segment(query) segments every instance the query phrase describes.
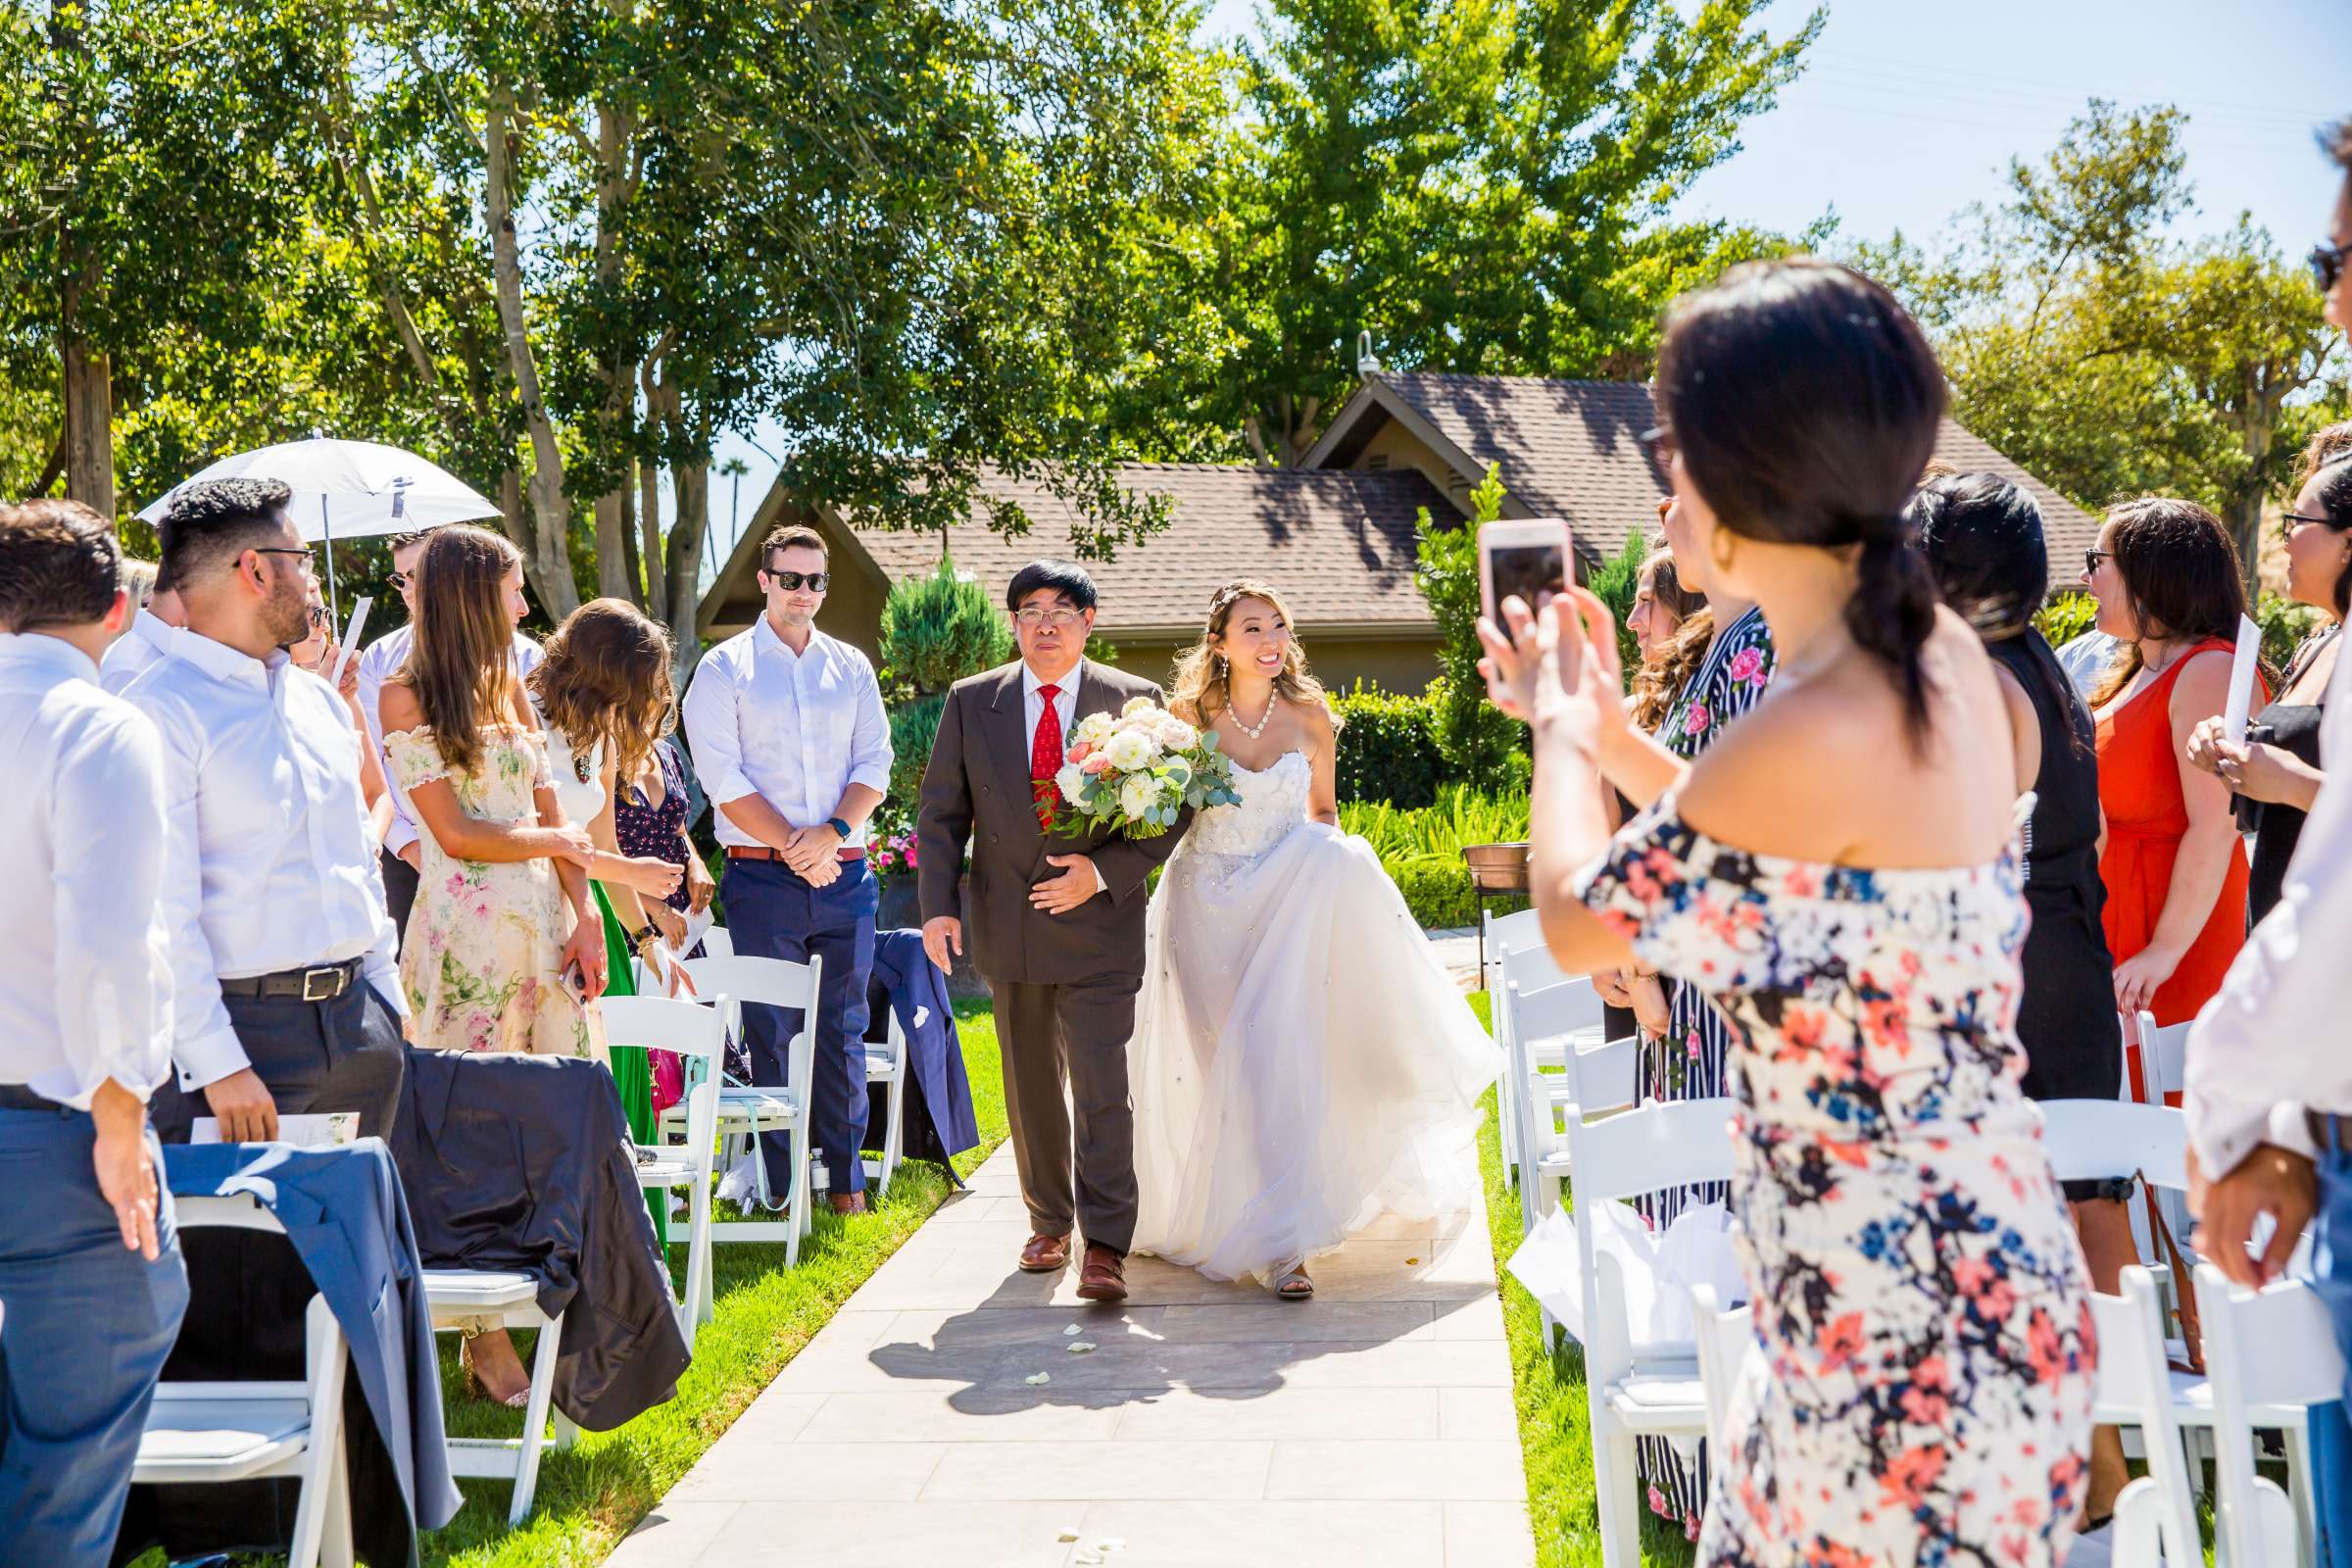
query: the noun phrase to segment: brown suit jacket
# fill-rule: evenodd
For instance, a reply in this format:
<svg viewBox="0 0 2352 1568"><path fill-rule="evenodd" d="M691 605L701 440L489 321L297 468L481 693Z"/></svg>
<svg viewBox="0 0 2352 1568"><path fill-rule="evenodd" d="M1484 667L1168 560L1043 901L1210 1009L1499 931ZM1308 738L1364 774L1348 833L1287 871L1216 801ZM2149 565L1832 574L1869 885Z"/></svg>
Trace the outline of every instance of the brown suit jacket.
<svg viewBox="0 0 2352 1568"><path fill-rule="evenodd" d="M923 917L961 917L969 956L982 976L1009 983L1060 984L1104 974L1143 971L1148 874L1170 856L1192 817L1188 811L1165 835L1139 841L1101 831L1082 837L1044 833L1036 818L1030 780L1031 738L1025 721L1020 662L957 682L948 696L921 787L918 828L918 887ZM1032 886L1058 873L1048 855L1089 854L1103 877L1105 890L1078 908L1059 916L1040 912L1028 901ZM1079 665L1076 716L1117 711L1136 695L1165 703L1158 685L1088 661ZM968 908L959 882L966 841L972 851Z"/></svg>

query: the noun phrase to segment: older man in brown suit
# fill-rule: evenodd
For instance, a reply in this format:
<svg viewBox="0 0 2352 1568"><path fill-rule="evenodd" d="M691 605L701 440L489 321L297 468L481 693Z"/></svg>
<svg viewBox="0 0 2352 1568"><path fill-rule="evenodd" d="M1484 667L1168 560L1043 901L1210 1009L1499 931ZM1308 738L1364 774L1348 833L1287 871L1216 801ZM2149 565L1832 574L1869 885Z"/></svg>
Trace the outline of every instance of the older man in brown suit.
<svg viewBox="0 0 2352 1568"><path fill-rule="evenodd" d="M1078 721L1096 712L1115 713L1135 696L1165 701L1158 685L1083 660L1098 598L1091 578L1075 564L1035 562L1014 575L1006 593L1022 659L956 685L948 696L921 790L918 873L926 952L943 970L963 951L967 916L973 962L992 992L1012 1142L1033 1232L1019 1258L1022 1270L1051 1273L1066 1266L1074 1221L1087 1241L1078 1295L1113 1301L1127 1296L1122 1270L1138 1211L1126 1054L1144 969L1148 876L1171 854L1190 817L1160 837L1136 841L1101 832L1075 838L1046 829L1055 773ZM968 896L959 885L967 840L972 851Z"/></svg>

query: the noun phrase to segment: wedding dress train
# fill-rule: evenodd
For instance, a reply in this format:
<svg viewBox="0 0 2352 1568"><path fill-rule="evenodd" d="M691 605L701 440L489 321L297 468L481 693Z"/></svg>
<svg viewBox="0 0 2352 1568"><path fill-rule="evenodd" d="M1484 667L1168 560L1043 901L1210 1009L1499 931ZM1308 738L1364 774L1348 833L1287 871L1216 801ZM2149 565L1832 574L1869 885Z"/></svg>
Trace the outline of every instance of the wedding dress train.
<svg viewBox="0 0 2352 1568"><path fill-rule="evenodd" d="M1265 770L1234 769L1241 804L1201 811L1168 864L1150 907L1146 971L1130 1056L1141 1205L1136 1249L1226 1280L1255 1277L1272 1288L1292 1265L1332 1249L1386 1211L1423 1219L1475 1201L1478 1098L1499 1071L1499 1056L1367 844L1306 816L1312 770L1304 753L1290 752Z"/></svg>

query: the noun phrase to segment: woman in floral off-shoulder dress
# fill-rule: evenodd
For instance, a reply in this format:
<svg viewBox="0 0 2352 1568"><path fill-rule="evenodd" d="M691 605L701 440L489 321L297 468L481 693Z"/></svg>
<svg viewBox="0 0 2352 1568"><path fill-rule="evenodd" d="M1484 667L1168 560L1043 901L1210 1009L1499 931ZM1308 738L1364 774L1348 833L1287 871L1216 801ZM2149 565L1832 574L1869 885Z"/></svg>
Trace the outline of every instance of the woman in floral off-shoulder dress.
<svg viewBox="0 0 2352 1568"><path fill-rule="evenodd" d="M1940 607L1900 516L1936 437L1944 383L1921 332L1885 290L1843 268L1800 260L1743 267L1672 310L1658 371L1661 457L1717 584L1762 608L1778 658L1772 691L1691 765L1622 721L1613 627L1600 601L1580 589L1537 618L1511 604L1508 632L1484 627L1497 701L1536 724L1532 883L1549 949L1571 972L1637 962L1683 980L1720 1005L1733 1028L1732 1203L1756 1327L1715 1466L1698 1557L1711 1568L2054 1568L2066 1555L2084 1489L2095 1365L2085 1270L2021 1078L2016 1022L2026 914L2007 712L1989 660L1968 624ZM1613 1553L1634 1560L1637 1516L1628 1465L1600 1507ZM1611 841L1599 808L1595 772L1649 808Z"/></svg>

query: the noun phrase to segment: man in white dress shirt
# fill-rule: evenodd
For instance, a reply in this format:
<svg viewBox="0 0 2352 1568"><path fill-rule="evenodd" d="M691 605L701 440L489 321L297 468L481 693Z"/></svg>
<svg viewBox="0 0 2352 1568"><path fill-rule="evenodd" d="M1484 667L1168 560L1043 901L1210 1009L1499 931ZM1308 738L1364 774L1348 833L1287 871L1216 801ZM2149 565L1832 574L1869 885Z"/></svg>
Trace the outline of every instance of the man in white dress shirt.
<svg viewBox="0 0 2352 1568"><path fill-rule="evenodd" d="M175 1341L188 1295L146 1111L148 1094L169 1075L172 998L169 941L156 899L165 836L162 753L151 723L97 685L98 659L128 617L112 528L76 502L0 507L0 790L12 808L11 830L0 836L0 940L9 959L0 969L0 1562L100 1568L109 1561L157 1377Z"/></svg>
<svg viewBox="0 0 2352 1568"><path fill-rule="evenodd" d="M832 1205L843 1213L865 1208L861 1155L868 1107L863 1045L878 894L865 860L865 824L887 790L893 755L877 678L864 655L812 626L829 583L823 537L805 527L782 527L764 540L759 579L767 607L754 626L706 653L681 704L682 723L728 859L722 891L737 954L824 963L810 1100L812 1142L823 1152ZM787 1042L798 1028L798 1013L758 1005L745 1007L747 1043L757 1082L784 1084ZM763 1146L769 1193L781 1199L793 1178L787 1138L767 1134Z"/></svg>
<svg viewBox="0 0 2352 1568"><path fill-rule="evenodd" d="M409 612L411 622L368 645L356 660L357 699L394 805L379 859L379 870L396 930L404 932L416 896L421 855L415 812L383 754L383 731L377 708L381 687L406 660L413 640L417 592L416 573L428 536L425 531L394 536L390 542L391 579ZM538 644L517 630L513 640L518 674L526 680L543 656Z"/></svg>
<svg viewBox="0 0 2352 1568"><path fill-rule="evenodd" d="M2352 1052L2346 1049L2345 1020L2352 1015L2352 972L2342 960L2352 950L2352 792L2342 784L2352 747L2352 663L2339 657L2326 696L2320 752L2328 776L2313 803L2290 860L2280 901L2250 934L2219 991L2200 1013L2188 1041L2184 1107L2189 1126L2191 1200L2202 1228L2198 1250L2240 1286L2254 1287L2278 1276L2314 1215L2313 1286L2328 1303L2340 1347L2352 1356ZM2352 1434L2340 1403L2314 1408L2310 1430L2319 1522L2332 1561L2352 1560ZM2323 142L2343 172L2328 240L2314 253L2330 323L2352 332L2352 117L2323 132ZM2276 1226L2261 1257L2247 1252L2258 1217L2268 1214ZM2244 748L2224 743L2223 776L2233 777Z"/></svg>
<svg viewBox="0 0 2352 1568"><path fill-rule="evenodd" d="M172 637L172 655L134 680L123 695L153 718L165 744L170 835L162 896L174 942L176 1092L158 1098L157 1122L167 1141L185 1136L194 1115L213 1114L228 1142L273 1139L280 1114L358 1111L361 1136L387 1136L398 1106L405 1056L396 942L367 832L358 738L342 700L322 678L293 665L283 649L306 636L312 556L286 513L287 488L276 480L231 479L189 486L171 512L165 567L187 605L188 624Z"/></svg>
<svg viewBox="0 0 2352 1568"><path fill-rule="evenodd" d="M137 675L167 655L172 631L185 624L185 611L175 587L159 566L155 589L147 604L134 609L126 631L108 648L100 663L100 684L104 690L119 695Z"/></svg>

